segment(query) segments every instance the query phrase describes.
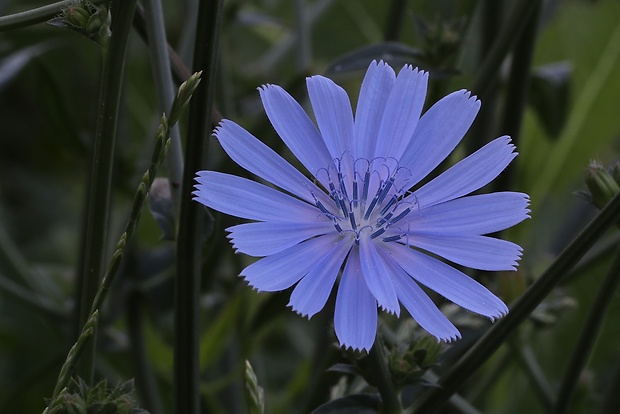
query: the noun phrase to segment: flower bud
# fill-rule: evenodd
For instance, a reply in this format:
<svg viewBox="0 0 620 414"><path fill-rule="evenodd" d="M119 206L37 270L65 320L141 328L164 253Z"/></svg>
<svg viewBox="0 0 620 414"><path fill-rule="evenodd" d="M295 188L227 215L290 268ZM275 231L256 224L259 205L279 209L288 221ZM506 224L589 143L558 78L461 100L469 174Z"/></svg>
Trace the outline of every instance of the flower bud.
<svg viewBox="0 0 620 414"><path fill-rule="evenodd" d="M85 0L77 0L64 8L63 7L61 15L52 19L47 23L53 26L71 29L81 34L99 44L100 46L105 47L111 34L110 29L111 17L109 11L106 7L93 4Z"/></svg>
<svg viewBox="0 0 620 414"><path fill-rule="evenodd" d="M602 209L620 190L619 182L620 175L619 166L615 165L611 170L611 172L603 167L603 165L596 161L592 161L586 171L585 181L591 195L591 201L597 208Z"/></svg>

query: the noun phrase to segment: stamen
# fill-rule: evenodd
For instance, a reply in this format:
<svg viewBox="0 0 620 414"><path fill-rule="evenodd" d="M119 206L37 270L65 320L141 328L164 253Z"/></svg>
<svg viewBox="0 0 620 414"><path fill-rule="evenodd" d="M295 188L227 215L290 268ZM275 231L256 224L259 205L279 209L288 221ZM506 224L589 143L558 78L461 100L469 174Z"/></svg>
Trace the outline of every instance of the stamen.
<svg viewBox="0 0 620 414"><path fill-rule="evenodd" d="M353 186L353 207L357 208L358 202L358 186L357 177L356 173L354 173Z"/></svg>
<svg viewBox="0 0 620 414"><path fill-rule="evenodd" d="M384 185L379 195L378 203L382 203L390 189L394 182L395 178L393 175Z"/></svg>
<svg viewBox="0 0 620 414"><path fill-rule="evenodd" d="M382 239L385 242L389 242L396 241L401 239L402 235L393 235L395 236L386 237Z"/></svg>
<svg viewBox="0 0 620 414"><path fill-rule="evenodd" d="M355 231L357 231L357 223L356 223L354 214L352 210L349 213L349 218L351 225L352 229Z"/></svg>
<svg viewBox="0 0 620 414"><path fill-rule="evenodd" d="M388 223L390 219L393 215L393 212L391 212L377 220L377 226L381 226L386 223Z"/></svg>
<svg viewBox="0 0 620 414"><path fill-rule="evenodd" d="M390 200L386 204L382 210L381 209L380 215L384 215L389 209L391 207L398 201L399 198L395 193Z"/></svg>
<svg viewBox="0 0 620 414"><path fill-rule="evenodd" d="M389 226L393 225L394 224L406 216L411 210L411 209L412 208L408 207L395 217L394 218L388 225Z"/></svg>
<svg viewBox="0 0 620 414"><path fill-rule="evenodd" d="M364 183L362 195L362 201L366 202L368 195L369 186L370 180L370 172L368 168L367 167L364 178Z"/></svg>
<svg viewBox="0 0 620 414"><path fill-rule="evenodd" d="M386 231L385 228L381 228L370 235L371 239L373 239L384 233Z"/></svg>

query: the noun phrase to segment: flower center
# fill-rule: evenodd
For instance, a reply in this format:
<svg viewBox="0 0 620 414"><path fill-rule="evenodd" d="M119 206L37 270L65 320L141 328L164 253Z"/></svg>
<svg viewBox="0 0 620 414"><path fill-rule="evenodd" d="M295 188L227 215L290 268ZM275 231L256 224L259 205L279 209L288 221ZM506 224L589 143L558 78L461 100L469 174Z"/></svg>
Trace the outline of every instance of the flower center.
<svg viewBox="0 0 620 414"><path fill-rule="evenodd" d="M408 177L412 174L406 169L400 168L397 161L393 159L378 158L371 160L363 158L354 159L345 155L341 159L336 159L326 168L319 171L316 177L325 188L327 193L334 202L334 206L326 206L313 194L317 208L333 221L335 229L340 233L351 233L354 237L357 245L362 234L368 232L371 239L380 238L384 242L397 241L407 237L409 227L408 222L403 220L417 205L408 198Z"/></svg>

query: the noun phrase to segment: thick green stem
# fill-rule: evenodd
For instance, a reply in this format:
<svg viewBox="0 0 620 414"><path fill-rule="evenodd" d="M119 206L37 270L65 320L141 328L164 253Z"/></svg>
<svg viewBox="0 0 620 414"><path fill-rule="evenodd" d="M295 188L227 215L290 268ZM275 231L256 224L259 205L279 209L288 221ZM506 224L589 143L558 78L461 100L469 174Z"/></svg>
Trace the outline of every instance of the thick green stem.
<svg viewBox="0 0 620 414"><path fill-rule="evenodd" d="M565 374L562 381L553 412L555 414L560 414L567 413L570 407L570 403L580 375L587 362L601 327L602 323L612 301L616 296L617 289L620 284L620 250L600 287L581 332Z"/></svg>
<svg viewBox="0 0 620 414"><path fill-rule="evenodd" d="M389 9L385 24L384 33L384 41L397 41L400 37L404 21L406 16L407 0L392 0Z"/></svg>
<svg viewBox="0 0 620 414"><path fill-rule="evenodd" d="M189 108L188 131L185 152L185 165L182 184L177 249L177 273L175 291L175 298L174 391L175 413L196 414L200 412L199 401L200 370L199 351L199 304L201 269L201 251L204 239L203 227L205 212L204 208L192 200L195 173L204 168L213 104L223 0L200 0L197 16L197 29L193 61L195 71L203 71L203 80L198 87Z"/></svg>
<svg viewBox="0 0 620 414"><path fill-rule="evenodd" d="M80 272L79 313L79 327L83 326L90 317L90 308L99 286L105 257L109 211L112 168L117 129L117 123L122 85L127 44L136 0L115 1L112 7L112 35L104 59L100 95L98 116L93 155L93 161L90 181L88 186L89 192L86 211L86 224L82 255L82 268ZM95 341L91 341L79 367L79 374L88 383L93 381Z"/></svg>
<svg viewBox="0 0 620 414"><path fill-rule="evenodd" d="M376 385L382 400L382 414L401 414L402 410L397 391L388 368L387 361L383 347L383 342L378 338L368 354L369 363L376 381Z"/></svg>
<svg viewBox="0 0 620 414"><path fill-rule="evenodd" d="M595 242L612 226L620 219L620 195L616 195L610 202L589 224L557 258L544 274L531 285L521 298L515 302L509 314L493 326L442 378L437 388L427 390L416 403L416 407L420 413L434 412L470 378L494 353L544 299L562 279L579 261Z"/></svg>

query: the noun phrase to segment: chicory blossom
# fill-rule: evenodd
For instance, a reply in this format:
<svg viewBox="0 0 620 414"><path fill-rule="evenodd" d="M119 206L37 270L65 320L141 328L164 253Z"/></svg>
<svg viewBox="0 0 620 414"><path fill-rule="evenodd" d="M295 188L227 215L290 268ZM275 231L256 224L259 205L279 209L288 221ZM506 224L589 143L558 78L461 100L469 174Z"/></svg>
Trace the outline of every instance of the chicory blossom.
<svg viewBox="0 0 620 414"><path fill-rule="evenodd" d="M214 132L225 151L237 164L274 186L215 171L199 171L194 200L223 213L253 221L228 228L229 237L237 252L261 258L244 269L240 274L257 291L280 291L294 286L288 306L309 319L323 308L339 277L334 316L335 333L342 346L370 350L376 337L378 307L399 316L402 304L422 328L440 340L449 341L460 337L460 333L422 289L422 285L466 309L494 320L509 312L505 304L485 287L446 262L487 271L515 270L522 248L511 242L486 236L513 226L528 217L528 195L514 192L468 195L495 179L517 155L508 135L496 139L431 180L423 181L455 148L471 125L481 103L464 89L445 96L422 115L429 74L406 65L397 74L384 62L372 62L365 74L354 116L347 93L327 77L315 76L307 78L307 89L318 128L298 103L278 85L265 85L258 90L267 115L280 138L310 174L305 175L244 129L230 120L223 120Z"/></svg>

